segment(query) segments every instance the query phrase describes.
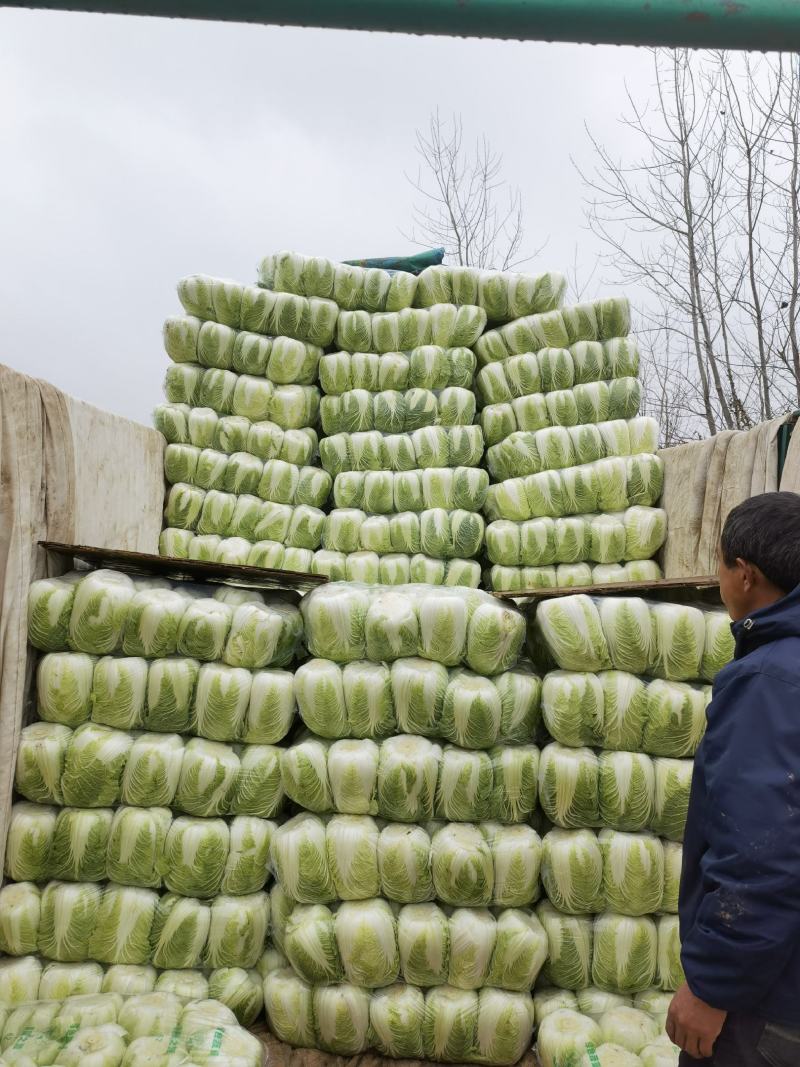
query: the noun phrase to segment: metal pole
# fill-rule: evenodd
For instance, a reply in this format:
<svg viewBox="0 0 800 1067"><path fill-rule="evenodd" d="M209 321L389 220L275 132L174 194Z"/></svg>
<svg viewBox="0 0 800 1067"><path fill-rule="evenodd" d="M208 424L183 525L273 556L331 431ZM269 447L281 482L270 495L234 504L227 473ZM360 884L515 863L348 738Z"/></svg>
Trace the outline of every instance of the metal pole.
<svg viewBox="0 0 800 1067"><path fill-rule="evenodd" d="M760 50L800 51L800 0L130 0L120 3L110 0L44 0L40 3L6 2L3 6L236 21L286 25L488 38Z"/></svg>

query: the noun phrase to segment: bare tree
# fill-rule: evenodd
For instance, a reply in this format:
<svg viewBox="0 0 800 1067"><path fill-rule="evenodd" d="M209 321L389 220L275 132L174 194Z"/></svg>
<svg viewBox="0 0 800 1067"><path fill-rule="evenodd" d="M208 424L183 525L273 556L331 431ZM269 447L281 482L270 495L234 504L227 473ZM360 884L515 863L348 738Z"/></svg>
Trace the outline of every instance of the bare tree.
<svg viewBox="0 0 800 1067"><path fill-rule="evenodd" d="M502 156L493 150L485 136L478 138L474 145L466 144L460 115L444 122L437 111L430 118L428 130L416 132L416 150L420 161L416 177L405 175L419 196L414 208L412 230L404 236L415 244L443 246L449 260L459 265L486 268L508 269L518 266L529 258L521 256L524 232L522 194L502 177Z"/></svg>
<svg viewBox="0 0 800 1067"><path fill-rule="evenodd" d="M745 428L788 409L800 399L800 353L798 349L800 201L800 82L795 58L753 59L723 53L653 52L655 82L652 103L628 95L629 113L622 120L641 145L636 160L620 162L589 133L597 164L582 175L588 191L586 219L607 250L604 272L607 281L632 287L641 293L641 332L650 345L644 357L645 394L651 407L659 408L666 436L681 439L725 428Z"/></svg>

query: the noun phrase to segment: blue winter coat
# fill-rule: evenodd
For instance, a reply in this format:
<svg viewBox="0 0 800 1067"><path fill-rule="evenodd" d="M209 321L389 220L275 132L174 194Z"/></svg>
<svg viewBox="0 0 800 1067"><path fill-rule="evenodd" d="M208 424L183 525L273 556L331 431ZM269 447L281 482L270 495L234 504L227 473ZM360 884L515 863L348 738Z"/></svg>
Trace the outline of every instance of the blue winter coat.
<svg viewBox="0 0 800 1067"><path fill-rule="evenodd" d="M696 757L684 846L679 908L683 963L690 990L704 1001L722 1010L751 1012L778 1024L800 1026L800 585L790 595L734 624L735 659L717 675L708 712L708 728Z"/></svg>

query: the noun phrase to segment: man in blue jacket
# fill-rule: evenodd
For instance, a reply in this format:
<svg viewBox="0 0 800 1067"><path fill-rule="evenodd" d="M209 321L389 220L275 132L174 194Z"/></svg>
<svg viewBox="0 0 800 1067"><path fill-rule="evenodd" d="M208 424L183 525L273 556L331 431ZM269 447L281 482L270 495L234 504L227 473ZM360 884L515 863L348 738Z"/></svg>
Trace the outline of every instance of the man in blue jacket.
<svg viewBox="0 0 800 1067"><path fill-rule="evenodd" d="M800 494L769 493L746 500L729 514L722 533L719 552L720 592L734 624L735 658L716 676L706 732L696 757L685 837L679 907L685 984L675 993L666 1023L669 1036L682 1050L681 1067L702 1063L719 1067L800 1067Z"/></svg>

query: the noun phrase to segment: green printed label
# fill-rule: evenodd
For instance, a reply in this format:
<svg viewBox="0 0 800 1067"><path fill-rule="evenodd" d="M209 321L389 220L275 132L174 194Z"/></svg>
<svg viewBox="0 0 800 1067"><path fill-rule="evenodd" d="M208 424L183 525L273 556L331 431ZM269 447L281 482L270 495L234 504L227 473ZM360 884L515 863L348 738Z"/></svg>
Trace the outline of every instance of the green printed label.
<svg viewBox="0 0 800 1067"><path fill-rule="evenodd" d="M78 1023L72 1023L61 1040L62 1046L68 1044L79 1030L81 1025Z"/></svg>
<svg viewBox="0 0 800 1067"><path fill-rule="evenodd" d="M27 1041L33 1033L33 1027L28 1026L21 1031L13 1047L16 1050L23 1048Z"/></svg>
<svg viewBox="0 0 800 1067"><path fill-rule="evenodd" d="M587 1042L585 1046L586 1052L590 1061L591 1067L603 1067L597 1053L596 1048L592 1042Z"/></svg>
<svg viewBox="0 0 800 1067"><path fill-rule="evenodd" d="M178 1024L172 1031L167 1049L168 1054L175 1052L178 1046L181 1036L181 1028Z"/></svg>
<svg viewBox="0 0 800 1067"><path fill-rule="evenodd" d="M224 1029L221 1027L217 1027L214 1032L214 1036L211 1045L210 1054L212 1057L216 1057L220 1055L220 1050L224 1036Z"/></svg>

